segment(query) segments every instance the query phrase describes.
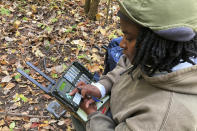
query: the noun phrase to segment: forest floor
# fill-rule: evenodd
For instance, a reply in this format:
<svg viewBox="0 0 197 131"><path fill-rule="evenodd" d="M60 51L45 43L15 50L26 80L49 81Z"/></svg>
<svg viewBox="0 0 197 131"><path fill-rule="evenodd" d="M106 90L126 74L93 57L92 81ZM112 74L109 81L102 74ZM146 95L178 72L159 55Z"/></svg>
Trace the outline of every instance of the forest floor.
<svg viewBox="0 0 197 131"><path fill-rule="evenodd" d="M27 60L32 63L56 81L60 78L65 69L74 61L79 61L92 72L96 71L102 74L104 67L104 54L105 50L97 48L108 44L110 40L121 35L118 22L119 22L119 18L115 14L117 13L118 7L117 3L113 2L110 7L110 16L107 25L105 22L107 5L105 1L101 1L99 5L99 10L97 16L96 21L89 20L84 13L83 4L85 2L78 0L1 0L0 3L0 131L12 130L17 131L30 130L37 130L41 131L50 130L60 131L64 130L68 131L75 130L70 119L70 115L68 112L60 119L55 119L46 109L47 105L55 99L46 94L16 71L17 67L24 70L30 75L44 86L50 84L45 79L26 65Z"/></svg>

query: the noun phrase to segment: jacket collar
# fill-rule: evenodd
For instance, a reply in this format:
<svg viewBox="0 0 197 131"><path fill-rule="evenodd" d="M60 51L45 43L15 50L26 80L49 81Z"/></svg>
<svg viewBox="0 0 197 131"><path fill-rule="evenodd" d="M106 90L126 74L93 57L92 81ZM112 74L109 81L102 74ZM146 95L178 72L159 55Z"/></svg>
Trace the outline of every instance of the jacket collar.
<svg viewBox="0 0 197 131"><path fill-rule="evenodd" d="M153 85L158 88L161 88L165 90L168 90L181 93L192 94L197 94L197 65L195 65L190 67L181 69L173 72L162 75L157 76L149 77L143 73L142 74L143 78L149 83Z"/></svg>

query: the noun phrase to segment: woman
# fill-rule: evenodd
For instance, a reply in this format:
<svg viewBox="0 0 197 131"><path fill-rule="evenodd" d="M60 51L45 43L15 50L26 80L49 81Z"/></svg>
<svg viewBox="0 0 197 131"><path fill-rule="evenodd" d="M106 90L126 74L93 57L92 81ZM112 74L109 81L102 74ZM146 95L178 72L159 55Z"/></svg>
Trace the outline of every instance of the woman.
<svg viewBox="0 0 197 131"><path fill-rule="evenodd" d="M169 131L196 131L197 127L197 57L197 37L195 31L197 24L197 0L150 0L146 1L138 0L124 0L119 2L120 4L120 14L119 12L121 28L124 35L123 39L120 44L124 51L125 56L122 57L116 68L105 76L103 76L99 82L93 85L87 85L80 83L79 87L82 88L82 95L85 97L81 107L88 115L89 120L86 125L86 130L89 131ZM93 100L86 99L86 94L90 94L100 98L104 96L111 92L110 107L112 118L109 117L97 111ZM78 90L75 90L70 94L72 95Z"/></svg>

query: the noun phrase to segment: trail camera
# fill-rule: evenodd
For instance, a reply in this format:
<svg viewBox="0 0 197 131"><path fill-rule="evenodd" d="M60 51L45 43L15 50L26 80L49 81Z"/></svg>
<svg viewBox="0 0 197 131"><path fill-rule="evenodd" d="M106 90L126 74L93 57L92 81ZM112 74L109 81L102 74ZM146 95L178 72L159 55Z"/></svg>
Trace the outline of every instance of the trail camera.
<svg viewBox="0 0 197 131"><path fill-rule="evenodd" d="M61 117L65 112L65 110L61 111L62 112L57 113L56 109L58 108L58 109L62 106L72 113L81 120L83 121L87 121L87 116L85 112L79 108L80 103L82 98L80 94L78 93L77 92L74 96L70 96L69 93L75 88L76 88L77 83L81 81L85 82L87 84L91 84L92 81L93 83L93 76L84 66L77 62L73 62L67 69L63 74L62 76L57 82L52 79L48 76L42 72L36 67L29 62L27 62L27 66L28 65L45 78L51 83L46 87L42 86L42 85L27 74L23 71L21 69L17 69L17 71L25 77L36 85L46 93L54 97L59 101L61 105L59 105L58 103L50 103L47 109L50 112L57 118ZM97 103L97 107L98 109L102 107L104 104L109 98L109 96L106 97L102 99L103 103Z"/></svg>

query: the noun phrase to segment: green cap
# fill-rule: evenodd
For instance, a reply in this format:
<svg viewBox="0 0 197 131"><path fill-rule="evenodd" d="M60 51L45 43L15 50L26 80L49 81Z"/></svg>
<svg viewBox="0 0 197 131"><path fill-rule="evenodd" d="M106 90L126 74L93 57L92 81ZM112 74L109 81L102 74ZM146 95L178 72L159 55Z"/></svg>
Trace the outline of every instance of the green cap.
<svg viewBox="0 0 197 131"><path fill-rule="evenodd" d="M147 27L153 30L153 31L166 30L179 27L188 27L192 29L196 32L197 30L197 0L118 0L120 7L120 11L128 17L133 21L145 27Z"/></svg>

